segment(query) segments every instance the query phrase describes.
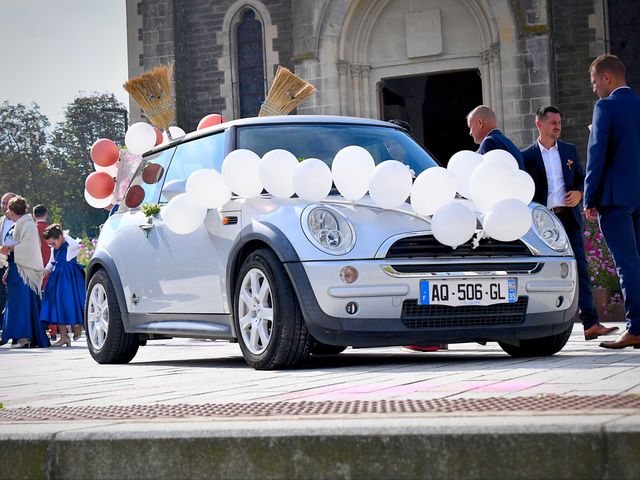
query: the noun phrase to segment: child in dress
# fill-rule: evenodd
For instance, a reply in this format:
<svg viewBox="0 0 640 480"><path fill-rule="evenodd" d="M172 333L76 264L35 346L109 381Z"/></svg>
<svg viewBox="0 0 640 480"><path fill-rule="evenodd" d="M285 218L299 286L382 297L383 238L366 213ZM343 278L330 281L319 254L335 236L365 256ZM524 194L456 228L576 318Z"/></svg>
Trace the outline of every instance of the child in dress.
<svg viewBox="0 0 640 480"><path fill-rule="evenodd" d="M78 264L76 257L79 250L79 242L63 232L60 224L52 224L44 230L43 237L51 249L51 256L44 273L48 280L43 297L40 319L51 324L57 324L60 332L60 340L52 345L58 347L65 346L69 347L71 342L67 330L67 325L72 327L74 341L81 337L85 299L84 274L83 267Z"/></svg>

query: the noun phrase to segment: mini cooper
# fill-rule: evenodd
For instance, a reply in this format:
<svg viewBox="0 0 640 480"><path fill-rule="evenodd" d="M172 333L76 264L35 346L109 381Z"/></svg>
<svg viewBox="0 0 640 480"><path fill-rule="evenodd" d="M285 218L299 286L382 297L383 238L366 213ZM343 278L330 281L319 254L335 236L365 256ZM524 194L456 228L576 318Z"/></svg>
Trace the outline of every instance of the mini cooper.
<svg viewBox="0 0 640 480"><path fill-rule="evenodd" d="M360 201L347 201L334 189L322 202L276 198L264 192L257 198L232 197L221 208L209 210L202 225L189 234L175 234L164 224L162 213L171 197L184 191L186 178L196 170L205 168L220 171L226 155L236 149L248 149L260 156L274 149L285 149L299 158L318 158L330 165L338 150L354 144L370 152L376 163L400 156L389 147L403 150L402 161L416 174L438 165L433 156L403 129L388 122L347 117L296 115L235 120L200 130L145 153L130 183L126 198L102 227L94 256L87 268L87 296L85 318L88 349L98 363L127 363L148 340L176 337L219 339L238 343L246 363L257 369L295 368L313 354L337 354L350 346L354 348L472 342L496 342L511 356L550 356L562 349L570 335L577 306L577 274L573 253L559 220L545 207L531 202L532 227L523 237L506 243L486 237L452 248L439 243L431 233L430 218L415 214L408 202L396 209L380 209L366 194ZM146 216L140 203L158 205L161 214Z"/></svg>

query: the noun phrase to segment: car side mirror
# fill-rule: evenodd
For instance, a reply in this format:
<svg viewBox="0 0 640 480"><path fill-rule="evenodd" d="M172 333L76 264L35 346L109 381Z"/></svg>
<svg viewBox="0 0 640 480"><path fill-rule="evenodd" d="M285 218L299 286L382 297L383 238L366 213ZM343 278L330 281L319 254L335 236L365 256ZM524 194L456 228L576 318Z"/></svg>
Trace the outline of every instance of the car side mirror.
<svg viewBox="0 0 640 480"><path fill-rule="evenodd" d="M179 194L186 192L186 180L175 179L165 183L162 189L162 193L164 197L170 200Z"/></svg>

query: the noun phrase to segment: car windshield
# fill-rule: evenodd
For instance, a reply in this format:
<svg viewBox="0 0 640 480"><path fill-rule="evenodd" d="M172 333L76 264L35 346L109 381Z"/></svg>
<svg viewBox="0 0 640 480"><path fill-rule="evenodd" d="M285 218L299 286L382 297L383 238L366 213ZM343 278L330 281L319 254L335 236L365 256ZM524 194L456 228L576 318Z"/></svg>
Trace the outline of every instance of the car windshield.
<svg viewBox="0 0 640 480"><path fill-rule="evenodd" d="M273 125L243 126L238 128L237 139L237 148L252 150L260 156L273 149L286 149L300 159L311 158L321 159L330 167L337 152L343 148L352 145L358 145L369 151L376 164L391 159L400 161L411 168L416 176L428 168L438 165L434 158L407 133L394 127L344 124L271 124Z"/></svg>

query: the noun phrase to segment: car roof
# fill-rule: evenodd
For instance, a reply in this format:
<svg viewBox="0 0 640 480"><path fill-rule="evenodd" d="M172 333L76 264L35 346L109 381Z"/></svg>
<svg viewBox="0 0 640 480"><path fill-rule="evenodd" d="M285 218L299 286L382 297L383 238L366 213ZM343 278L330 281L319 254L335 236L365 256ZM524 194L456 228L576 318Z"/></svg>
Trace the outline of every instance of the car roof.
<svg viewBox="0 0 640 480"><path fill-rule="evenodd" d="M146 156L176 145L209 135L214 132L221 131L234 126L253 126L283 124L316 124L320 123L333 124L342 124L378 126L388 127L403 130L401 127L386 121L379 120L345 116L317 115L284 115L278 116L251 117L228 121L220 124L191 132L169 143L161 144L144 154Z"/></svg>

